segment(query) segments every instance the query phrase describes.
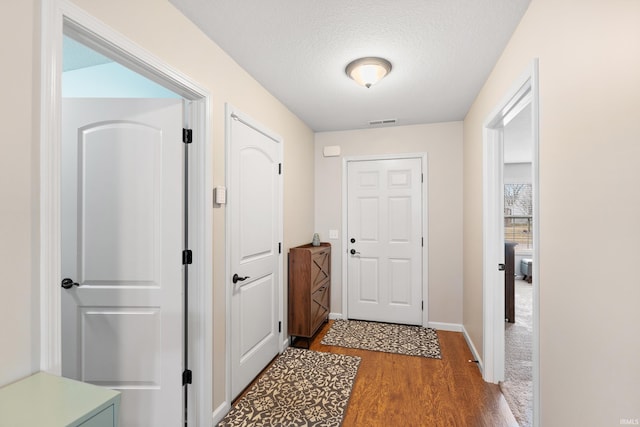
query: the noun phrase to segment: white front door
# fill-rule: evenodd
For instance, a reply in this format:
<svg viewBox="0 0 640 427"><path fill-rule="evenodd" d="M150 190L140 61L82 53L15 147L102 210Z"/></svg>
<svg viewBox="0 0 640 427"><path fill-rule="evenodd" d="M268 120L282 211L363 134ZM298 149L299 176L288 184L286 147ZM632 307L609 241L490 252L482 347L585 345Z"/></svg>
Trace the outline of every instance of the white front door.
<svg viewBox="0 0 640 427"><path fill-rule="evenodd" d="M352 161L347 162L347 239L348 317L354 319L418 325L422 324L422 163L420 158Z"/></svg>
<svg viewBox="0 0 640 427"><path fill-rule="evenodd" d="M183 338L182 332L183 286L181 257L183 238L183 186L182 99L64 99L62 104L61 217L62 275L80 285L62 290L62 372L64 376L122 391L120 426L180 425L183 417L182 360Z"/></svg>
<svg viewBox="0 0 640 427"><path fill-rule="evenodd" d="M228 284L231 295L231 399L235 398L279 352L279 289L282 281L279 274L280 252L281 206L280 183L281 143L275 138L269 137L246 119L240 119L235 113L230 121L229 139L230 161L228 202L230 227L230 275Z"/></svg>

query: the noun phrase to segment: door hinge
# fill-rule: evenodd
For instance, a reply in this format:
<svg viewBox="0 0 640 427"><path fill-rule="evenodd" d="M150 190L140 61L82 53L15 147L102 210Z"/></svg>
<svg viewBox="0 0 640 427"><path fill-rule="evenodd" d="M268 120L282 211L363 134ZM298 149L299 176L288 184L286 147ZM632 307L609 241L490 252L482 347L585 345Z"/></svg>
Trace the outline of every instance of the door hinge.
<svg viewBox="0 0 640 427"><path fill-rule="evenodd" d="M282 321L279 321L278 326L278 332L281 333L282 331Z"/></svg>
<svg viewBox="0 0 640 427"><path fill-rule="evenodd" d="M189 129L183 128L183 135L182 137L183 143L188 143L186 144L192 143L192 129Z"/></svg>
<svg viewBox="0 0 640 427"><path fill-rule="evenodd" d="M281 175L282 173L282 163L279 163L278 168L278 174Z"/></svg>
<svg viewBox="0 0 640 427"><path fill-rule="evenodd" d="M184 265L188 265L192 264L192 251L190 250L183 250L182 255L182 264Z"/></svg>
<svg viewBox="0 0 640 427"><path fill-rule="evenodd" d="M192 384L192 371L188 369L187 369L183 371L182 376L182 384L183 386L187 384Z"/></svg>
<svg viewBox="0 0 640 427"><path fill-rule="evenodd" d="M424 237L422 237L421 240L421 246L424 247Z"/></svg>
<svg viewBox="0 0 640 427"><path fill-rule="evenodd" d="M421 304L421 310L424 311L424 301L422 301Z"/></svg>
<svg viewBox="0 0 640 427"><path fill-rule="evenodd" d="M278 253L281 254L282 252L282 244L280 241L278 244Z"/></svg>
<svg viewBox="0 0 640 427"><path fill-rule="evenodd" d="M421 174L421 182L424 182L424 174Z"/></svg>

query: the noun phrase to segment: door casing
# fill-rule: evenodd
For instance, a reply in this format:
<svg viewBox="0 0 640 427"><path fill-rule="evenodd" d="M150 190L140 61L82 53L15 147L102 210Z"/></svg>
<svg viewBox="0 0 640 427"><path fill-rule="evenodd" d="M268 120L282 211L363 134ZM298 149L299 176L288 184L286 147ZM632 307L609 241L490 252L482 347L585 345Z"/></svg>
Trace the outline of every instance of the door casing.
<svg viewBox="0 0 640 427"><path fill-rule="evenodd" d="M347 193L348 187L348 176L347 168L349 162L356 161L388 160L401 159L420 159L422 164L423 177L422 196L423 201L422 210L422 226L424 242L422 254L422 299L424 302L424 307L422 313L422 326L427 328L429 323L428 310L429 305L428 294L428 257L429 253L428 206L428 158L427 153L406 153L408 154L387 155L350 156L343 158L342 167L342 255L342 318L348 319L348 277L347 273L349 238L347 234L348 222L348 197Z"/></svg>
<svg viewBox="0 0 640 427"><path fill-rule="evenodd" d="M539 103L538 60L534 59L531 64L515 82L505 97L487 117L483 125L483 355L477 355L484 381L496 383L504 379L504 286L499 285L504 282L504 275L497 271L498 263L504 263L504 249L500 244L504 239L502 232L504 217L502 196L503 192L503 136L505 123L518 112L523 104L530 103L532 112L532 142L533 146L532 175L533 203L533 332L532 342L533 382L533 417L534 425L538 425L540 412L539 353L539 256L540 252L539 141Z"/></svg>
<svg viewBox="0 0 640 427"><path fill-rule="evenodd" d="M40 369L57 375L61 374L60 237L60 188L61 110L62 46L63 32L70 32L85 44L185 98L184 125L193 129L193 148L189 164L189 175L192 191L189 213L191 249L195 255L190 270L190 338L189 342L190 354L189 366L200 380L189 387L188 418L195 426L210 423L212 412L212 339L213 335L212 316L212 267L209 261L212 257L212 193L209 186L213 176L210 163L212 152L210 140L210 93L134 43L66 0L53 0L41 2L41 56L42 72L41 76L40 173L39 263L35 273L40 283Z"/></svg>

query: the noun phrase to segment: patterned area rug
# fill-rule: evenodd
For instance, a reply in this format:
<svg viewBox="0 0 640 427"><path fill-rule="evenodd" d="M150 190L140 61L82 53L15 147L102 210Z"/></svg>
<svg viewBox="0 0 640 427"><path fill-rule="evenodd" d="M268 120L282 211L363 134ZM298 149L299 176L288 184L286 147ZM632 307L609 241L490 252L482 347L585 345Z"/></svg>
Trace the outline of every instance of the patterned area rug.
<svg viewBox="0 0 640 427"><path fill-rule="evenodd" d="M360 361L359 357L340 355L293 348L288 348L261 376L245 395L238 402L218 425L223 426L340 426L346 409Z"/></svg>
<svg viewBox="0 0 640 427"><path fill-rule="evenodd" d="M331 327L322 340L321 344L384 352L441 359L441 353L437 333L435 329L404 325L352 320L335 320Z"/></svg>

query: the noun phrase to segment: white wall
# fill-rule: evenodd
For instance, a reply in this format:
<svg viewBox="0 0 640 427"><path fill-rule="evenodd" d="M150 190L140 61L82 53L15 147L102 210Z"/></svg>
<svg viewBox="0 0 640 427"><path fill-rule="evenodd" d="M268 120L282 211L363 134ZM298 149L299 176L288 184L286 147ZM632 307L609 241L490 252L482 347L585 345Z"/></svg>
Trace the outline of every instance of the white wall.
<svg viewBox="0 0 640 427"><path fill-rule="evenodd" d="M342 240L342 167L343 157L378 154L428 153L428 190L429 222L428 226L429 274L429 321L458 324L462 323L462 273L461 268L462 242L462 130L461 121L441 124L406 126L360 130L317 133L315 137L315 227L322 240L327 240L333 245L332 256L332 276L331 313L342 313L342 251L341 240L328 240L328 229L338 229ZM323 157L323 146L341 146L341 157Z"/></svg>
<svg viewBox="0 0 640 427"><path fill-rule="evenodd" d="M0 209L0 268L2 272L0 307L0 386L37 370L39 365L39 286L37 274L39 225L38 153L39 141L39 39L40 17L36 0L11 3L0 16L0 32L3 58L10 58L11 67L4 67L1 88L4 95L0 103L0 116L5 124L0 131L0 187L2 202ZM313 132L251 77L166 0L115 0L104 2L77 0L76 4L212 93L211 115L213 154L211 161L214 176L211 185L224 185L225 168L224 141L224 106L227 101L284 139L284 249L304 243L313 232L314 201L313 196ZM225 209L214 209L213 214L213 284L214 336L208 338L213 340L214 352L213 375L213 408L217 407L224 401L225 361Z"/></svg>
<svg viewBox="0 0 640 427"><path fill-rule="evenodd" d="M640 320L640 282L628 274L628 269L614 266L636 265L640 257L640 192L637 187L640 180L640 78L640 2L625 0L532 0L531 4L464 121L464 323L476 348L482 351L482 123L535 57L539 58L540 88L540 348L541 426L618 426L621 419L640 420L640 342L638 335Z"/></svg>
<svg viewBox="0 0 640 427"><path fill-rule="evenodd" d="M37 224L38 216L33 200L37 195L38 174L34 166L37 162L37 151L32 150L38 139L38 74L36 70L39 65L36 49L38 37L35 17L38 12L37 1L27 0L4 5L0 14L0 53L4 62L0 87L3 95L0 101L0 208L0 316L0 385L9 383L27 375L38 368L38 298L34 291L38 287L31 269L37 262L37 250L33 226Z"/></svg>

